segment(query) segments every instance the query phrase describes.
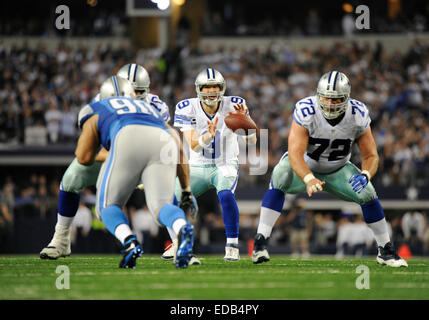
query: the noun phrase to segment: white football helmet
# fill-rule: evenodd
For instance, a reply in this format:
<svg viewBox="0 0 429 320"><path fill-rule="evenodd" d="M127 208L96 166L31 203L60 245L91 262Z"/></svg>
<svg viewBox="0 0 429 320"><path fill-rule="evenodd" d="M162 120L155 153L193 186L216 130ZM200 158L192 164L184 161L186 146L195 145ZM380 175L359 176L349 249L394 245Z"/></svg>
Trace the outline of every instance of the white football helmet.
<svg viewBox="0 0 429 320"><path fill-rule="evenodd" d="M140 65L136 64L127 64L122 66L116 74L121 77L129 80L132 84L136 93L136 97L141 100L145 99L149 92L150 80L149 75L145 68Z"/></svg>
<svg viewBox="0 0 429 320"><path fill-rule="evenodd" d="M131 83L127 79L117 76L112 76L105 80L102 84L100 88L100 100L106 99L106 98L119 96L135 98L136 96L134 89Z"/></svg>
<svg viewBox="0 0 429 320"><path fill-rule="evenodd" d="M197 95L200 100L209 106L215 106L222 98L225 92L226 88L226 82L224 78L220 72L212 68L207 68L199 73L197 77L195 82L196 90ZM220 91L215 93L203 93L202 88L208 85L217 85L220 87ZM212 101L209 97L216 97Z"/></svg>
<svg viewBox="0 0 429 320"><path fill-rule="evenodd" d="M317 89L318 103L325 118L328 119L334 119L338 117L345 112L347 107L350 96L351 85L349 80L346 75L340 72L336 71L332 71L323 75L319 80ZM337 99L341 99L341 103L331 104L325 103L321 101L320 97Z"/></svg>

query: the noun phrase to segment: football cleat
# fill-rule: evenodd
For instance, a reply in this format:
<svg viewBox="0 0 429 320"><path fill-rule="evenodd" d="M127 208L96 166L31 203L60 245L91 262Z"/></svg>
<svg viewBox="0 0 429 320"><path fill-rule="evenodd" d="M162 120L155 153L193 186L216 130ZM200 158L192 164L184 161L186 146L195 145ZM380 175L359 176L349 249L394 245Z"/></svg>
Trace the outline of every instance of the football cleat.
<svg viewBox="0 0 429 320"><path fill-rule="evenodd" d="M194 255L193 254L189 262L189 265L201 265L201 261Z"/></svg>
<svg viewBox="0 0 429 320"><path fill-rule="evenodd" d="M265 239L265 237L261 234L259 233L255 235L254 240L254 249L252 255L252 262L255 264L264 263L262 262L267 262L271 259L267 250L267 243L269 238Z"/></svg>
<svg viewBox="0 0 429 320"><path fill-rule="evenodd" d="M136 266L136 262L137 258L142 256L143 252L143 250L137 239L135 235L129 235L125 240L121 252L123 256L122 260L120 261L119 268L135 268Z"/></svg>
<svg viewBox="0 0 429 320"><path fill-rule="evenodd" d="M309 259L311 255L310 254L307 250L306 252L303 252L301 256L302 259Z"/></svg>
<svg viewBox="0 0 429 320"><path fill-rule="evenodd" d="M194 255L192 255L189 261L188 265L201 265L201 262L199 258ZM174 259L174 263L176 263L175 257Z"/></svg>
<svg viewBox="0 0 429 320"><path fill-rule="evenodd" d="M407 262L398 255L392 243L388 242L384 247L384 248L380 246L378 248L378 254L376 259L378 263L382 265L386 265L392 267L408 267L408 266Z"/></svg>
<svg viewBox="0 0 429 320"><path fill-rule="evenodd" d="M170 260L174 259L178 246L178 240L176 239L166 247L164 252L161 257L164 260Z"/></svg>
<svg viewBox="0 0 429 320"><path fill-rule="evenodd" d="M51 241L40 253L40 259L50 259L54 260L62 257L71 256L71 227L65 227L57 224L55 228L55 232L53 237Z"/></svg>
<svg viewBox="0 0 429 320"><path fill-rule="evenodd" d="M175 263L175 256L178 246L178 240L176 239L166 247L166 249L161 257L164 260L174 260ZM189 260L189 265L201 265L201 263L199 259L194 255L192 255L190 261Z"/></svg>
<svg viewBox="0 0 429 320"><path fill-rule="evenodd" d="M223 259L225 261L238 261L240 260L239 249L237 244L227 243L225 249L226 254L225 255Z"/></svg>
<svg viewBox="0 0 429 320"><path fill-rule="evenodd" d="M191 223L187 222L181 229L178 236L178 249L176 253L175 260L175 264L177 268L186 268L188 265L193 255L194 229Z"/></svg>

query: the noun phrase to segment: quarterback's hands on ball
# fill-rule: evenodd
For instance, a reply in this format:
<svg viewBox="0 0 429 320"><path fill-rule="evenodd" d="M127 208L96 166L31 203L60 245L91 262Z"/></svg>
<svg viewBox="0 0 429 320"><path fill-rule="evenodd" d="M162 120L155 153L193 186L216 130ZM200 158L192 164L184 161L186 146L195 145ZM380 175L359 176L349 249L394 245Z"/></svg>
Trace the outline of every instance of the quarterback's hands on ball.
<svg viewBox="0 0 429 320"><path fill-rule="evenodd" d="M354 174L349 180L349 182L352 186L353 191L354 191L357 193L361 193L362 190L365 189L368 184L369 180L367 176L364 174Z"/></svg>
<svg viewBox="0 0 429 320"><path fill-rule="evenodd" d="M207 120L208 130L208 132L212 135L210 136L215 137L216 133L217 126L218 120L220 118L216 117L213 123Z"/></svg>
<svg viewBox="0 0 429 320"><path fill-rule="evenodd" d="M195 199L192 194L192 192L186 191L182 191L181 200L179 204L179 206L185 213L188 217L188 213L189 211L189 216L191 219L195 219L198 211L198 207Z"/></svg>
<svg viewBox="0 0 429 320"><path fill-rule="evenodd" d="M309 197L311 197L313 193L315 193L319 191L323 191L323 187L322 187L325 183L325 181L322 181L316 178L313 178L306 183L306 190Z"/></svg>
<svg viewBox="0 0 429 320"><path fill-rule="evenodd" d="M247 107L246 109L243 104L237 104L235 105L234 106L235 111L236 109L236 113L240 113L244 115L247 115L248 109L247 111ZM228 111L228 114L232 114L232 112L230 111Z"/></svg>

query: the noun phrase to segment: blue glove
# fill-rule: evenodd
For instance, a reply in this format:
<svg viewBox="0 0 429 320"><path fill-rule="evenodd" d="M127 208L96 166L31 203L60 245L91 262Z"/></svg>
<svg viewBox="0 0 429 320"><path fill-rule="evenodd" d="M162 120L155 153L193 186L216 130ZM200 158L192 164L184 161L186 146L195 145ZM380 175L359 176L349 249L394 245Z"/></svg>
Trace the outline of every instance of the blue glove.
<svg viewBox="0 0 429 320"><path fill-rule="evenodd" d="M365 189L368 184L369 180L367 176L363 174L355 174L350 178L349 182L352 186L354 192L361 193L362 190Z"/></svg>

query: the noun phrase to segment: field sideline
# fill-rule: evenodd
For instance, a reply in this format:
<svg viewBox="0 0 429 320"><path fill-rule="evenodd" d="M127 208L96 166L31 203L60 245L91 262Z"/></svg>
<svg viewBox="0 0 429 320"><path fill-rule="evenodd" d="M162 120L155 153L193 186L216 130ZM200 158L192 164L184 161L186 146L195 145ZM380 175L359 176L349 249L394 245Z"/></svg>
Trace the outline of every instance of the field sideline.
<svg viewBox="0 0 429 320"><path fill-rule="evenodd" d="M229 300L337 299L341 300L356 299L400 299L425 300L429 299L429 259L415 258L408 261L409 268L394 269L378 265L373 257L362 259L349 259L337 260L330 257L313 257L307 260L292 259L288 256L273 256L270 262L254 266L246 255L238 262L223 262L222 256L201 255L202 266L191 266L186 269L176 269L172 262L160 260L159 255L145 255L138 260L137 269L131 270L118 268L120 255L73 255L65 259L53 260L42 260L36 255L9 255L0 257L0 300L16 299L20 300L37 299L120 300L124 299L131 300L212 300L216 299ZM369 268L369 289L356 289L356 280L361 274L356 272L356 268L362 264ZM57 290L56 283L66 283L56 279L65 274L56 272L57 266L67 266L70 271L70 289Z"/></svg>

